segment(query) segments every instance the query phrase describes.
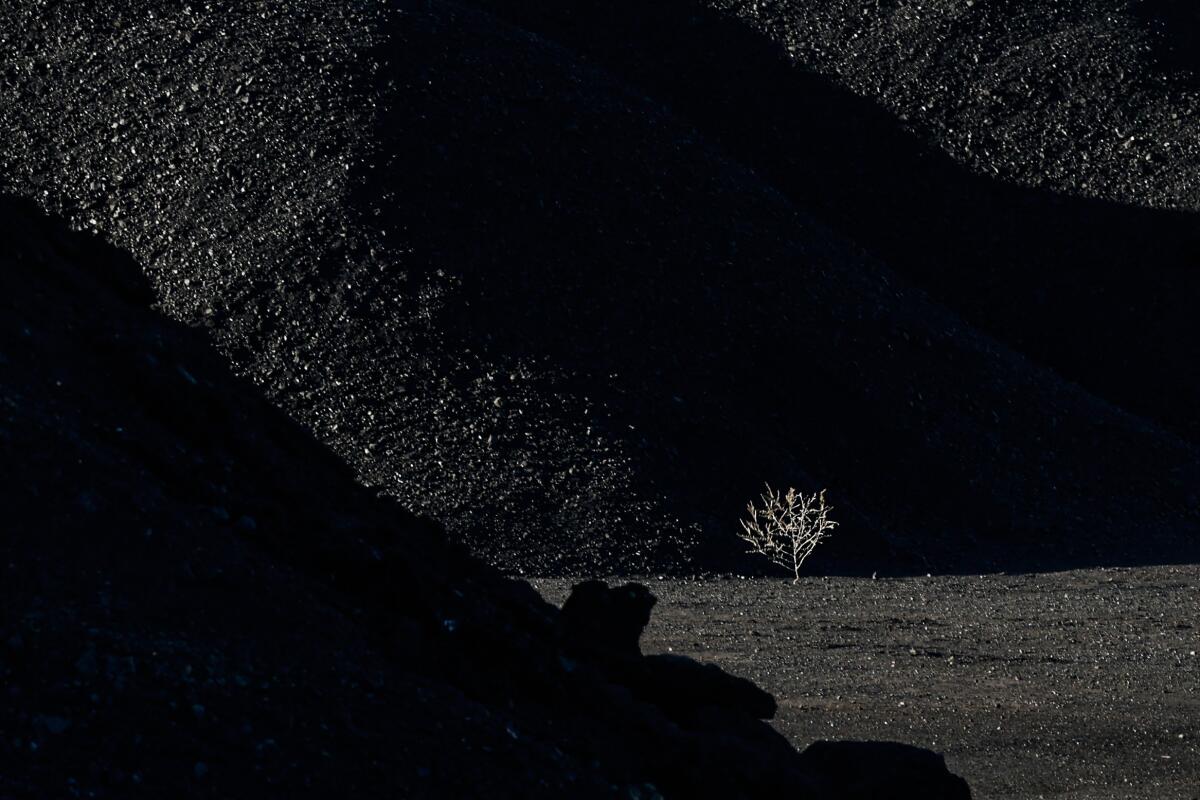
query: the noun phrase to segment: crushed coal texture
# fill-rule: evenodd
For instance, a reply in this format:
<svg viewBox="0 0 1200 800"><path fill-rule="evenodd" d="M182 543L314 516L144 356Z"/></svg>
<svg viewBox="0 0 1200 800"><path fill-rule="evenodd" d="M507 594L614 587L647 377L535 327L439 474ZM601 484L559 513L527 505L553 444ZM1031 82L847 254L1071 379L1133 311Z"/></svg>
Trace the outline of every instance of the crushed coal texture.
<svg viewBox="0 0 1200 800"><path fill-rule="evenodd" d="M27 203L0 199L0 425L0 493L6 534L0 539L0 686L0 795L7 797L846 797L851 785L812 767L759 717L764 694L748 683L681 658L668 665L641 656L635 642L654 599L644 587L589 585L563 616L526 584L505 579L446 540L438 527L359 486L346 466L231 372L203 335L158 315L136 263L91 235L72 232ZM949 773L918 753L912 790L944 781ZM589 638L616 611L614 626L633 636L632 649Z"/></svg>
<svg viewBox="0 0 1200 800"><path fill-rule="evenodd" d="M666 2L649 9L588 2L565 5L533 0L482 0L479 4L571 45L665 102L801 206L865 247L975 326L1099 395L1195 440L1200 432L1200 333L1192 310L1200 294L1200 236L1197 232L1200 77L1171 68L1173 52L1197 53L1194 12L1174 3L952 4L927 9L850 0L834 3Z"/></svg>
<svg viewBox="0 0 1200 800"><path fill-rule="evenodd" d="M764 483L828 489L841 526L812 569L899 572L1190 561L1200 555L1194 408L1200 396L1194 319L1196 241L1186 196L1159 171L1143 209L1121 187L1071 194L1072 171L1053 189L1006 184L932 134L936 122L899 126L892 95L869 95L867 81L812 75L785 33L806 29L803 4L761 27L697 3L630 4L487 2L208 4L14 1L0 13L0 136L4 183L133 252L170 316L206 327L236 368L348 463L362 482L441 522L476 553L514 573L761 570L734 535L737 518ZM1039 158L1014 138L1004 178ZM1089 108L1123 85L1095 70ZM1013 98L1014 119L1027 119L1046 103ZM972 73L950 49L945 61L953 75ZM813 24L813 36L833 44L833 27ZM1186 147L1169 164L1193 163Z"/></svg>

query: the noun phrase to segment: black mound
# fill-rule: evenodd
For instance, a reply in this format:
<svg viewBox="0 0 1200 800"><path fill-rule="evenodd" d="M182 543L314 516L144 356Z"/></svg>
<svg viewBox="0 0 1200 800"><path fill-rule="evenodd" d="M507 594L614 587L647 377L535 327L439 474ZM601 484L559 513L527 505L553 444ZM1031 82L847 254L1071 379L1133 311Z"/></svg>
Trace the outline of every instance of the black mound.
<svg viewBox="0 0 1200 800"><path fill-rule="evenodd" d="M696 4L608 13L596 5L489 4L525 29L461 4L404 2L390 15L350 3L212 4L187 10L156 0L131 3L10 3L1 19L7 60L0 87L0 123L9 185L103 232L135 253L169 314L207 326L233 362L354 467L360 479L441 520L477 552L514 571L749 568L733 532L737 515L763 482L829 488L842 527L824 555L824 568L904 570L1018 568L1195 560L1200 461L1190 440L1190 275L1164 270L1138 289L1110 231L1163 232L1156 254L1177 267L1192 239L1172 216L1128 216L1119 208L1073 204L1055 217L1056 198L996 188L908 138L887 114L826 81L794 73L776 43ZM1075 241L1104 259L1061 340L1049 336L1088 259L1056 261ZM1074 227L1065 243L1046 234L1062 219ZM983 268L950 272L955 254Z"/></svg>
<svg viewBox="0 0 1200 800"><path fill-rule="evenodd" d="M438 528L359 487L344 466L230 372L199 332L167 321L146 307L152 298L132 260L39 214L29 205L0 200L0 437L0 492L5 534L0 540L0 796L23 797L843 797L850 784L810 765L758 719L763 702L748 683L686 661L671 668L586 638L604 622L576 611L567 627L527 584L508 581L444 540ZM949 775L918 752L916 786L936 785Z"/></svg>
<svg viewBox="0 0 1200 800"><path fill-rule="evenodd" d="M555 3L542 0L481 0L481 4L577 47L662 99L781 190L995 337L1108 399L1192 437L1200 436L1200 330L1192 310L1200 296L1200 126L1200 79L1162 66L1197 30L1183 6L1116 0L1072 0L1062 3L983 3L922 8L867 0L706 3L676 0L645 9L641 3Z"/></svg>

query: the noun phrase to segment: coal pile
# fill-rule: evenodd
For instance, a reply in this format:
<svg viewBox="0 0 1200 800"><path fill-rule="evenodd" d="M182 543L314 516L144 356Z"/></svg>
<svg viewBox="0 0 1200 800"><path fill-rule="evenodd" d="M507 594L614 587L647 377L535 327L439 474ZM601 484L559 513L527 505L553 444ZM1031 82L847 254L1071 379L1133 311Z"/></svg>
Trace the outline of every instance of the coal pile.
<svg viewBox="0 0 1200 800"><path fill-rule="evenodd" d="M828 489L842 526L823 554L821 570L880 571L1027 569L1194 560L1199 552L1196 433L1195 236L1190 195L1166 177L1195 164L1183 132L1143 197L1119 180L1125 159L1082 167L1124 147L1084 146L1047 180L1030 186L1043 139L1021 133L1057 124L1044 97L1009 98L1008 128L978 113L921 112L916 100L935 90L965 100L991 79L952 66L973 53L965 43L1000 31L1015 42L1042 17L978 10L921 32L922 53L871 59L907 30L895 14L879 27L868 14L844 30L802 3L774 4L767 20L695 3L561 4L513 1L178 5L174 3L10 3L0 17L0 124L3 183L131 251L170 316L206 328L236 369L349 464L361 482L443 522L456 539L507 571L552 574L756 570L733 533L739 513L764 483ZM1151 21L1128 15L1078 80L1089 109L1125 90L1109 66L1162 91L1135 96L1187 128L1187 67ZM1032 49L1020 65L1039 68L1084 46L1086 24L1046 54ZM1009 137L969 158L960 145L971 124ZM856 69L819 55L862 40ZM1060 6L1061 25L1094 18Z"/></svg>

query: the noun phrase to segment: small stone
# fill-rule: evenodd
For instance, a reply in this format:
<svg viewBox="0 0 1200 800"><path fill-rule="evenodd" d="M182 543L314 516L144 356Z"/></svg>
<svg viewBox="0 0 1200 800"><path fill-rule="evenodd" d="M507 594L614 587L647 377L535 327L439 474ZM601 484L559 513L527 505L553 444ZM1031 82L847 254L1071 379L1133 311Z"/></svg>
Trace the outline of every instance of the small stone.
<svg viewBox="0 0 1200 800"><path fill-rule="evenodd" d="M38 715L34 720L35 726L50 735L59 735L63 733L71 727L71 721L65 718L54 715Z"/></svg>
<svg viewBox="0 0 1200 800"><path fill-rule="evenodd" d="M89 648L78 658L75 664L76 670L82 674L87 675L95 675L98 671L98 660L94 648Z"/></svg>

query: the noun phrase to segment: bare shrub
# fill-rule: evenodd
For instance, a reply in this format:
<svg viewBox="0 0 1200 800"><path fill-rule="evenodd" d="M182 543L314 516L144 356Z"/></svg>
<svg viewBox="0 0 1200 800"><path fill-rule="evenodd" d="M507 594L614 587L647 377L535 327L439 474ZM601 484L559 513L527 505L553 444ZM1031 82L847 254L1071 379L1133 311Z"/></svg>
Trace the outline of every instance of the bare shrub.
<svg viewBox="0 0 1200 800"><path fill-rule="evenodd" d="M826 505L824 489L818 494L806 495L790 487L785 494L772 490L768 483L760 507L752 502L747 505L748 518L740 522L742 530L738 535L752 546L751 552L759 553L775 563L792 571L795 583L799 582L800 566L819 543L830 536L837 523L827 517L832 508Z"/></svg>

